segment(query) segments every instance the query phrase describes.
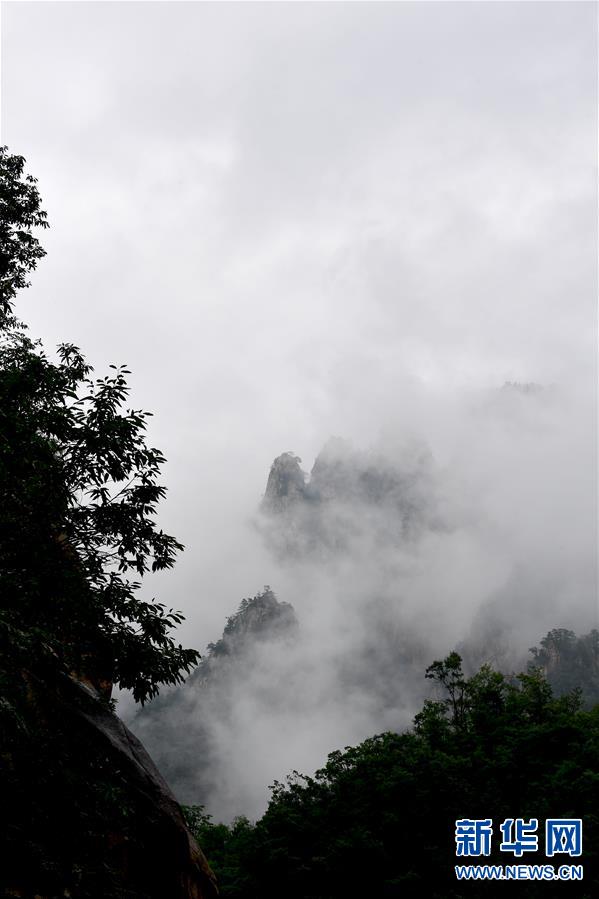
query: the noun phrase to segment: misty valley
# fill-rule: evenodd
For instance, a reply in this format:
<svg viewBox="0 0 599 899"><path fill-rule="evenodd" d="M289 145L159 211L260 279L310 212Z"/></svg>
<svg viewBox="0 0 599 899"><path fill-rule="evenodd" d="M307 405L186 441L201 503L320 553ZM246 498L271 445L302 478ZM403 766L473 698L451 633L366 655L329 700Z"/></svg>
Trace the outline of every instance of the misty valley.
<svg viewBox="0 0 599 899"><path fill-rule="evenodd" d="M597 237L597 3L195 2L2 3L0 178L0 899L504 899L599 899L599 701Z"/></svg>
<svg viewBox="0 0 599 899"><path fill-rule="evenodd" d="M599 691L599 630L577 633L561 625L569 621L547 595L534 626L550 628L533 639L504 607L503 592L472 609L471 620L463 619L463 637L444 649L460 661L452 676L462 693L462 718L449 706L446 676L432 676L430 665L445 636L432 619L424 627L402 606L401 573L429 532L449 537L459 522L449 520L442 498L443 476L421 444L410 444L393 460L379 453L355 451L345 440L329 440L307 476L298 457L288 451L274 460L254 525L275 561L275 567L335 604L335 616L323 615L317 640L288 602L280 601L270 586L242 602L185 683L162 694L134 713L128 722L164 773L216 873L223 895L232 897L277 896L304 897L460 895L448 886L447 845L466 802L473 816L545 809L552 814L559 797L577 791L577 806L592 815L597 792L583 769L597 751ZM507 384L500 399L517 404L540 391ZM575 788L571 783L574 745L581 780ZM547 895L547 883L529 885L530 895ZM326 592L333 580L341 598ZM567 745L557 748L564 732L569 733Z"/></svg>

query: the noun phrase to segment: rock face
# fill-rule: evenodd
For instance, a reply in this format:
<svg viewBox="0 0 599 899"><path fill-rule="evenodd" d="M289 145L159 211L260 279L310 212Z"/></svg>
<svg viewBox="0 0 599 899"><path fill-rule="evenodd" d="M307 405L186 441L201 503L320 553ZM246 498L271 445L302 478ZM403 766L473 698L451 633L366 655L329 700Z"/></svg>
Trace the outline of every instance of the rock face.
<svg viewBox="0 0 599 899"><path fill-rule="evenodd" d="M302 471L299 458L289 451L276 458L271 467L261 508L262 518L260 525L270 550L280 559L295 559L307 556L319 558L354 550L357 544L397 545L418 536L423 527L435 529L443 527L436 513L434 464L429 451L420 445L405 447L394 458L379 453L356 451L342 439L332 438L316 458L309 476Z"/></svg>
<svg viewBox="0 0 599 899"><path fill-rule="evenodd" d="M230 616L224 629L222 638L215 644L208 644L208 656L189 677L187 685L191 686L198 680L204 680L217 673L224 656L235 658L245 654L248 649L254 648L257 642L291 637L297 629L297 620L293 608L289 603L279 602L271 588L267 585L261 593L251 599L243 599L235 615Z"/></svg>
<svg viewBox="0 0 599 899"><path fill-rule="evenodd" d="M128 852L124 840L122 845L127 877L135 871L134 879L140 878L142 887L151 895L176 899L211 899L218 894L215 879L201 850L188 830L180 808L167 784L141 743L116 715L110 713L87 688L74 683L72 708L74 721L88 728L90 739L101 745L125 774L126 780L140 807L148 809L144 832L144 821L139 817L142 830L142 852ZM112 836L118 843L120 834L116 833Z"/></svg>
<svg viewBox="0 0 599 899"><path fill-rule="evenodd" d="M278 600L268 585L259 595L242 600L237 612L228 619L221 638L215 643L209 645L205 656L183 685L158 697L138 711L130 723L131 727L149 749L179 800L189 805L206 804L211 810L213 798L218 801L228 788L227 758L223 756L223 733L227 733L232 718L238 710L248 680L268 668L270 656L296 639L298 624L292 605Z"/></svg>
<svg viewBox="0 0 599 899"><path fill-rule="evenodd" d="M178 803L142 744L92 688L64 675L52 688L31 674L24 674L30 722L40 738L47 735L47 743L38 752L20 753L14 763L17 773L29 772L36 784L26 784L34 796L32 812L37 820L19 823L19 817L28 818L17 807L11 815L11 804L24 800L10 789L4 811L11 817L9 823L23 832L0 875L1 895L43 899L90 897L101 899L214 899L218 893L213 873L188 829ZM91 782L95 791L87 801L86 792ZM64 767L56 771L56 754ZM44 753L47 749L51 756L45 765Z"/></svg>
<svg viewBox="0 0 599 899"><path fill-rule="evenodd" d="M308 498L308 489L306 483L306 477L300 466L301 459L292 453L286 452L277 457L272 464L269 474L263 504L263 508L267 511L275 513L281 511L299 500Z"/></svg>

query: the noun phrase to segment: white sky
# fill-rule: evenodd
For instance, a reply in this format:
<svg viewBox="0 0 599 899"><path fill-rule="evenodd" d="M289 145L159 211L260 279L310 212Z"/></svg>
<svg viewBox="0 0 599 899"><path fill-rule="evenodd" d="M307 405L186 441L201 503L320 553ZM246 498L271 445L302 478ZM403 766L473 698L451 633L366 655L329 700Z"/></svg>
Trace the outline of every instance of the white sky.
<svg viewBox="0 0 599 899"><path fill-rule="evenodd" d="M162 581L163 600L188 614L187 630L200 648L220 634L225 616L272 577L268 561L246 527L275 455L289 449L301 454L307 467L331 433L365 444L403 417L417 421L422 396L441 409L453 396L499 386L506 380L558 383L585 397L594 393L596 373L597 229L597 5L593 3L427 3L365 4L53 3L4 3L2 9L2 140L28 160L28 170L37 176L53 230L43 236L48 251L19 310L48 347L62 340L78 343L101 374L108 362L127 362L132 371L133 405L153 410L152 439L167 454L169 496L160 522L189 546L177 569ZM582 403L582 414L595 415L594 406Z"/></svg>

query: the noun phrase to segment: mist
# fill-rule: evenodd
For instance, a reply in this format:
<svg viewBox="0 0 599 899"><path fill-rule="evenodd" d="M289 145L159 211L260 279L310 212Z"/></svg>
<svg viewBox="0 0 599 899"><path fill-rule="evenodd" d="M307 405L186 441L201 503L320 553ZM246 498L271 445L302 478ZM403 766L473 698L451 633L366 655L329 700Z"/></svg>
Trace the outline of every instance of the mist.
<svg viewBox="0 0 599 899"><path fill-rule="evenodd" d="M18 311L48 347L64 339L79 344L100 373L113 361L132 368L132 405L152 409L151 441L165 451L168 494L159 523L187 546L174 571L154 576L143 590L187 615L176 637L204 651L240 603L268 585L295 610L299 626L293 639L250 646L210 703L188 703L187 716L205 716L211 742L210 758L197 757L198 778L209 773L208 811L218 818L260 814L268 800L268 784L295 769L311 773L331 751L382 730L407 727L425 692L424 667L457 646L512 669L552 626L585 630L597 624L596 424L597 62L595 11L591 4L61 4L5 4L2 13L2 138L38 178L52 227L44 241L48 253ZM283 451L297 453L307 474L331 437L341 438L350 466L368 464L412 479L412 526L406 531L396 504L338 497L318 513L319 541L312 513L270 518L259 510L271 464ZM312 543L280 551L287 527L308 528ZM133 717L132 701L121 695L119 711Z"/></svg>
<svg viewBox="0 0 599 899"><path fill-rule="evenodd" d="M357 447L335 439L319 455L321 486L339 480L322 505L282 497L280 509L263 508L248 525L244 546L251 549L279 599L292 604L300 625L291 637L236 646L232 660L206 689L189 688L183 706L132 724L154 753L176 758L178 728L190 751L188 730L194 722L208 738L210 753L199 742L197 762L186 762L198 774L174 779L184 801L202 800L213 815L228 820L241 813L256 817L265 810L268 784L294 770L311 772L323 763L329 751L359 742L377 731L406 728L429 691L423 675L427 665L458 647L471 669L486 661L509 673L525 670L530 649L552 628L563 627L583 633L596 625L596 496L589 488L594 436L591 416L581 415L581 396L569 396L557 388L507 386L454 399L449 424L422 437L405 440L422 421L389 422L376 445ZM388 485L383 500L352 493L353 474L366 469ZM164 719L170 719L175 745L165 744ZM425 416L439 424L432 399ZM388 486L393 472L400 475L394 487Z"/></svg>

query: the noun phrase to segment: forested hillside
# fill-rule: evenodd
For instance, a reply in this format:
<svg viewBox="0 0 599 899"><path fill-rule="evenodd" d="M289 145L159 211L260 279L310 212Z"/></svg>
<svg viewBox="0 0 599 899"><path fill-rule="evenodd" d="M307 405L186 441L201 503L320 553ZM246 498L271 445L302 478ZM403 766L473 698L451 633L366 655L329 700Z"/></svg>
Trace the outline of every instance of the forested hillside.
<svg viewBox="0 0 599 899"><path fill-rule="evenodd" d="M593 897L599 885L599 707L583 712L576 693L557 698L539 671L509 678L485 666L469 679L463 676L460 657L455 653L428 668L426 676L440 687L439 698L427 701L407 732L379 734L354 747L331 753L325 766L311 776L293 772L285 782L274 784L268 810L255 825L242 817L229 826L213 824L199 807L186 812L218 875L223 897L230 899L254 899L258 896L297 899L342 899L348 896L447 899L469 896L482 897L515 888L504 883L456 883L454 864L547 864L541 831L545 818L582 818L584 849L579 858L562 855L549 860L556 865L577 862L584 866L583 882L560 884L527 882L526 897L561 896ZM454 832L456 819L493 819L495 840L489 857L457 858ZM540 824L537 852L499 852L499 824L509 818L536 819Z"/></svg>

